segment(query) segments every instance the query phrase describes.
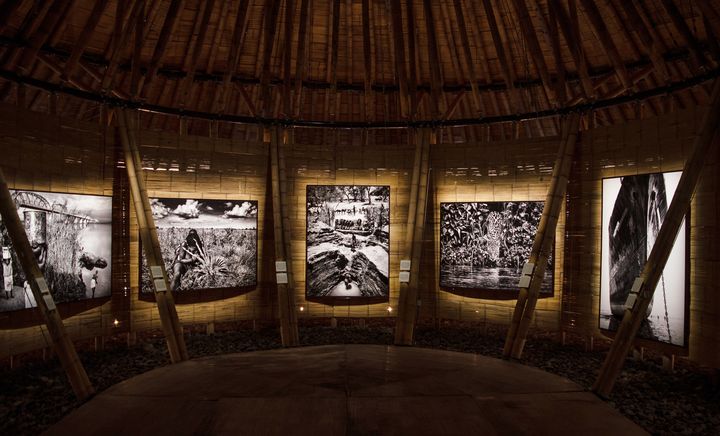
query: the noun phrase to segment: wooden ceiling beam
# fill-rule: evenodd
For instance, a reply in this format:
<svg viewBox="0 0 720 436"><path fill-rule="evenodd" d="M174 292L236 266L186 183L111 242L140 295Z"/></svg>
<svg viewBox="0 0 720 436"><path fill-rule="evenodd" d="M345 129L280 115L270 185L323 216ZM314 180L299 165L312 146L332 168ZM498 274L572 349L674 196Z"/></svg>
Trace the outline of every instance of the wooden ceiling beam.
<svg viewBox="0 0 720 436"><path fill-rule="evenodd" d="M482 113L484 107L478 86L478 79L477 72L475 68L475 63L472 56L467 26L464 17L465 14L463 10L462 1L460 0L454 0L455 17L457 21L460 34L461 42L464 53L470 81L473 98L474 107L476 112Z"/></svg>
<svg viewBox="0 0 720 436"><path fill-rule="evenodd" d="M247 27L249 0L241 0L238 6L238 11L234 25L231 45L226 64L227 68L223 76L222 85L218 93L219 97L219 101L215 101L212 105L216 108L215 112L224 113L227 102L226 94L227 94L229 85L236 71L240 56L240 51L244 38L245 32Z"/></svg>
<svg viewBox="0 0 720 436"><path fill-rule="evenodd" d="M414 119L418 109L418 97L417 92L418 77L417 68L416 27L415 19L414 2L413 0L406 0L406 12L408 32L408 58L409 62L408 85L408 91L410 99L410 109L409 118Z"/></svg>
<svg viewBox="0 0 720 436"><path fill-rule="evenodd" d="M295 71L294 92L293 113L295 117L299 116L301 108L302 100L303 81L307 73L307 53L310 52L306 48L309 35L307 31L309 23L309 12L311 0L302 0L300 7L300 18L298 34L298 44Z"/></svg>
<svg viewBox="0 0 720 436"><path fill-rule="evenodd" d="M581 5L601 45L608 56L615 69L615 71L620 81L626 89L631 89L633 86L630 80L628 72L615 44L600 13L595 0L580 0Z"/></svg>
<svg viewBox="0 0 720 436"><path fill-rule="evenodd" d="M244 86L240 85L236 83L235 87L245 102L252 116L256 117L258 113L255 105L251 97L248 93Z"/></svg>
<svg viewBox="0 0 720 436"><path fill-rule="evenodd" d="M671 77L662 53L661 42L654 37L646 26L633 1L619 1L630 23L630 25L635 32L646 51L657 71L660 75L661 80L665 85L671 78Z"/></svg>
<svg viewBox="0 0 720 436"><path fill-rule="evenodd" d="M154 49L152 57L146 73L141 81L140 90L141 95L146 96L148 88L154 79L165 55L166 49L177 23L179 17L184 7L184 0L172 0L164 20L160 35Z"/></svg>
<svg viewBox="0 0 720 436"><path fill-rule="evenodd" d="M704 53L697 40L688 26L678 7L676 5L673 0L661 0L661 3L665 11L670 18L674 26L689 49L694 63L694 67L697 68L706 64L706 61Z"/></svg>
<svg viewBox="0 0 720 436"><path fill-rule="evenodd" d="M214 70L215 61L217 57L218 50L225 28L229 26L228 22L230 21L230 2L225 1L221 1L222 4L220 13L220 17L211 41L210 50L207 61L203 69L208 74L212 74Z"/></svg>
<svg viewBox="0 0 720 436"><path fill-rule="evenodd" d="M512 0L515 12L519 20L519 26L526 42L532 59L534 64L543 84L546 96L552 106L557 106L557 99L553 87L553 85L545 59L536 34L535 28L526 5L525 0Z"/></svg>
<svg viewBox="0 0 720 436"><path fill-rule="evenodd" d="M583 91L586 97L591 98L595 98L595 92L589 75L587 63L583 52L579 33L575 31L576 27L571 20L569 15L559 0L548 0L549 7L551 8L567 43L572 57L577 69Z"/></svg>
<svg viewBox="0 0 720 436"><path fill-rule="evenodd" d="M190 50L189 63L186 70L186 75L183 79L180 85L181 104L185 102L187 98L187 92L189 91L190 85L194 80L195 75L199 61L208 31L209 27L209 23L214 9L215 0L208 0L204 2L204 8L200 22L198 36L195 40ZM223 6L218 21L218 26L221 26L225 16L224 15L227 11L227 2L222 2Z"/></svg>
<svg viewBox="0 0 720 436"><path fill-rule="evenodd" d="M140 76L141 71L140 70L142 61L141 57L145 31L145 13L146 9L145 0L139 0L141 3L141 12L137 17L137 22L135 25L135 31L134 46L131 61L131 78L130 93L133 99L134 99L138 96Z"/></svg>
<svg viewBox="0 0 720 436"><path fill-rule="evenodd" d="M500 63L501 69L511 101L512 111L519 111L523 105L517 89L515 86L515 77L514 72L505 51L504 44L500 35L498 24L495 18L495 14L494 9L490 0L483 0L483 6L497 56Z"/></svg>
<svg viewBox="0 0 720 436"><path fill-rule="evenodd" d="M89 17L86 21L85 25L78 38L69 58L65 64L63 71L60 74L62 82L69 81L76 69L83 53L85 49L91 40L96 27L108 3L108 0L100 0L96 1Z"/></svg>
<svg viewBox="0 0 720 436"><path fill-rule="evenodd" d="M49 10L53 2L47 1L38 6L31 7L25 15L15 35L15 39L22 41L27 40L32 36ZM22 50L25 46L19 46L9 47L3 54L0 64L7 68L14 67Z"/></svg>
<svg viewBox="0 0 720 436"><path fill-rule="evenodd" d="M372 93L371 89L372 85L372 72L371 41L370 0L362 0L362 17L363 39L364 78L363 79L364 84L363 103L363 118L367 121L371 119L372 115Z"/></svg>
<svg viewBox="0 0 720 436"><path fill-rule="evenodd" d="M25 49L17 65L17 68L21 75L25 75L34 62L41 48L53 33L57 26L62 24L61 21L67 10L72 6L73 0L54 0L37 29L29 38Z"/></svg>
<svg viewBox="0 0 720 436"><path fill-rule="evenodd" d="M423 7L425 19L428 47L428 57L430 64L431 90L430 107L431 115L434 119L440 116L440 103L443 84L440 66L440 60L438 52L438 46L435 25L435 20L432 8L432 0L423 0Z"/></svg>
<svg viewBox="0 0 720 436"><path fill-rule="evenodd" d="M292 63L292 46L293 24L295 13L295 0L285 0L285 26L283 50L284 50L283 63L283 92L282 96L283 108L283 115L288 118L292 116L292 85L291 81L292 73L291 69Z"/></svg>
<svg viewBox="0 0 720 436"><path fill-rule="evenodd" d="M113 35L113 41L107 69L105 71L101 85L101 90L106 93L112 90L115 74L119 65L121 55L124 50L131 33L132 33L137 22L137 17L142 11L142 2L139 0L134 0L130 14L126 21L122 19L123 15L121 5L124 2L118 2L118 10L116 14L116 20Z"/></svg>
<svg viewBox="0 0 720 436"><path fill-rule="evenodd" d="M0 33L4 30L9 23L10 17L12 17L17 10L19 6L23 3L23 0L5 0L0 6Z"/></svg>
<svg viewBox="0 0 720 436"><path fill-rule="evenodd" d="M260 77L261 99L261 115L265 117L270 116L273 112L273 101L270 87L272 60L272 55L276 34L280 6L279 1L271 0L266 2L263 17L265 21L265 33L261 36L264 40L264 48L261 61L262 69Z"/></svg>
<svg viewBox="0 0 720 436"><path fill-rule="evenodd" d="M545 35L546 41L550 46L552 51L552 55L557 73L555 84L556 97L559 104L564 104L567 100L566 79L567 73L564 65L562 53L560 45L557 20L554 11L550 9L546 17L539 0L532 0L540 18L541 33Z"/></svg>
<svg viewBox="0 0 720 436"><path fill-rule="evenodd" d="M330 89L325 92L325 112L330 118L335 118L334 102L331 98L336 98L337 90L337 74L338 52L339 33L340 11L340 0L333 0L330 6L331 23L330 27L329 40L328 59L326 73L326 79L330 84Z"/></svg>

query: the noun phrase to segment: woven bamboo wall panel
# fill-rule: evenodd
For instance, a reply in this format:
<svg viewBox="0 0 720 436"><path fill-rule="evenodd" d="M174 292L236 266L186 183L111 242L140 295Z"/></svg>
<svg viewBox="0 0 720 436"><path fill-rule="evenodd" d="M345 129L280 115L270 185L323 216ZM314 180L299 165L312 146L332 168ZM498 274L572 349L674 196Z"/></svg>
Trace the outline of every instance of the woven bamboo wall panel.
<svg viewBox="0 0 720 436"><path fill-rule="evenodd" d="M292 244L291 259L295 280L295 298L299 318L352 317L393 317L397 304L398 275L406 224L414 145L404 142L389 146L372 142L382 134L369 133L367 143L344 132L327 131L320 134L299 134L283 148L288 178L286 205ZM600 274L601 180L606 177L681 169L692 142L702 108L698 108L611 128L599 128L583 132L572 174L567 200L556 234L555 296L541 299L532 326L545 330L563 329L586 334L597 334ZM181 198L249 199L258 201L258 287L226 299L177 305L181 321L187 324L243 320L274 320L277 316L272 219L268 197L268 149L252 135L251 142L143 131L139 134L145 176L151 196ZM509 324L515 300L477 299L439 289L439 203L455 201L500 201L545 200L559 141L558 137L548 139L469 144L442 144L434 146L431 156L430 190L426 231L423 235L420 314L422 319L452 319ZM390 245L390 302L340 307L305 301L305 254L306 186L316 184L370 184L391 186ZM112 195L115 139L112 128L17 110L14 106L0 105L0 147L3 157L2 164L12 188ZM691 272L690 357L704 364L720 366L720 296L717 287L720 272L720 243L718 209L718 149L709 157L693 203L691 218ZM138 300L139 240L133 208L130 212L130 297L127 329L139 331L161 327L154 303ZM110 303L65 319L69 330L77 340L118 331L112 324L116 316ZM39 326L0 331L0 357L46 347ZM327 139L326 144L296 143L300 138Z"/></svg>

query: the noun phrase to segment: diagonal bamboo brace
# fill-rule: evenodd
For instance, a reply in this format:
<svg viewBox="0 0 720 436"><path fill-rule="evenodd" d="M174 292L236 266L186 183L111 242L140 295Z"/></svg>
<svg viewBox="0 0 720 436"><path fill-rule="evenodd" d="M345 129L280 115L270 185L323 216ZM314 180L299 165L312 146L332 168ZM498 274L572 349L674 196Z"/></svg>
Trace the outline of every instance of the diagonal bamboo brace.
<svg viewBox="0 0 720 436"><path fill-rule="evenodd" d="M640 276L642 284L631 309L626 309L619 328L592 390L603 398L610 395L641 325L673 247L675 239L685 216L691 205L692 197L703 168L705 158L716 137L718 123L720 123L720 80L716 80L713 87L710 107L703 117L699 133L694 142L692 154L686 162L679 182L654 244Z"/></svg>
<svg viewBox="0 0 720 436"><path fill-rule="evenodd" d="M567 187L576 142L580 119L580 114L572 114L565 121L559 150L553 170L553 175L546 199L542 215L524 274L530 277L529 283L521 283L519 293L510 328L507 335L503 353L504 357L520 358L524 347L528 330L533 317L544 275L552 249L557 225Z"/></svg>
<svg viewBox="0 0 720 436"><path fill-rule="evenodd" d="M0 168L0 212L20 263L47 328L51 338L52 344L74 392L78 399L85 400L94 394L94 389L78 356L72 342L65 329L62 319L57 310L52 296L32 250L24 227L17 213L17 209L10 192L3 172Z"/></svg>
<svg viewBox="0 0 720 436"><path fill-rule="evenodd" d="M117 115L120 136L124 152L126 168L139 227L142 245L151 274L155 291L155 295L162 328L166 339L171 362L176 363L189 359L184 339L182 326L179 320L172 294L170 290L168 277L163 260L145 183L142 174L141 160L132 123L132 116L124 110L119 109Z"/></svg>

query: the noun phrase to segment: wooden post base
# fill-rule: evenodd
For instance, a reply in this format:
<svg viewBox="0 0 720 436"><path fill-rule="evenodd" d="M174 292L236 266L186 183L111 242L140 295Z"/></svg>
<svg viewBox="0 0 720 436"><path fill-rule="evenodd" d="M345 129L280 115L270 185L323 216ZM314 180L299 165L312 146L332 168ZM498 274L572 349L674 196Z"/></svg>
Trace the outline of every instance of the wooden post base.
<svg viewBox="0 0 720 436"><path fill-rule="evenodd" d="M672 372L674 371L675 361L675 356L676 355L672 354L668 356L666 355L662 356L662 364L663 370L667 371L668 372Z"/></svg>

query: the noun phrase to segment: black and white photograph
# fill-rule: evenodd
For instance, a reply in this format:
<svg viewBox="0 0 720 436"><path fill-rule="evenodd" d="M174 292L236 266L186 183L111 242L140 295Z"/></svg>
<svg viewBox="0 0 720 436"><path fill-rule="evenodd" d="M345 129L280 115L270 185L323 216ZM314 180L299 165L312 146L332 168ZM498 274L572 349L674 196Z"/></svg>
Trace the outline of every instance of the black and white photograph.
<svg viewBox="0 0 720 436"><path fill-rule="evenodd" d="M170 290L180 292L201 289L244 288L257 286L257 228L258 206L256 201L238 200L222 200L151 198L151 207L157 230L161 251L170 282ZM142 293L152 293L153 289L150 273L143 255L142 270Z"/></svg>
<svg viewBox="0 0 720 436"><path fill-rule="evenodd" d="M112 218L112 197L102 196L11 190L11 195L33 251L55 302L62 303L110 296L111 290ZM0 221L0 241L2 248L3 289L0 295L0 311L10 311L36 307L37 305L18 260L4 222Z"/></svg>
<svg viewBox="0 0 720 436"><path fill-rule="evenodd" d="M600 328L612 331L617 330L624 314L626 301L635 280L641 273L654 244L681 176L681 172L670 172L639 175L604 179L602 197L602 256L601 265ZM654 340L678 346L685 346L685 324L687 279L686 274L686 220L684 220L676 238L670 255L638 335L644 339Z"/></svg>
<svg viewBox="0 0 720 436"><path fill-rule="evenodd" d="M346 298L389 298L389 206L390 186L373 186L345 185L341 186L307 186L307 240L306 297L311 298L325 297Z"/></svg>
<svg viewBox="0 0 720 436"><path fill-rule="evenodd" d="M463 202L441 203L440 246L441 255L440 272L440 286L447 289L487 290L517 292L523 266L529 258L544 206L542 201L510 201L506 202ZM554 262L551 254L545 273L540 293L553 294Z"/></svg>

